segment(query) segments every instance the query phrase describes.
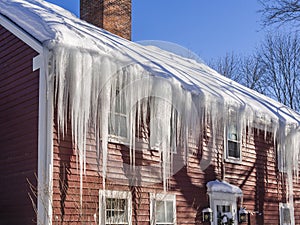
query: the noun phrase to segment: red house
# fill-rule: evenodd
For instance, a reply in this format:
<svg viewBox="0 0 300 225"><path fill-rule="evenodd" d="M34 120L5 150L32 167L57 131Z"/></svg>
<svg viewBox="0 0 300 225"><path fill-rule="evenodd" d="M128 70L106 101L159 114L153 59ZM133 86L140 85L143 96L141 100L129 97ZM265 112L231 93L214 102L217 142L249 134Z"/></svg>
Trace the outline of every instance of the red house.
<svg viewBox="0 0 300 225"><path fill-rule="evenodd" d="M81 14L84 19L104 28L99 28L78 18L61 8L41 0L1 0L0 5L0 167L1 180L0 191L0 224L54 224L141 224L150 225L213 224L300 224L300 187L298 181L299 129L300 115L280 103L244 87L222 76L202 63L182 57L152 46L142 46L125 39L130 39L131 4L129 0L116 1L110 0L81 2Z"/></svg>

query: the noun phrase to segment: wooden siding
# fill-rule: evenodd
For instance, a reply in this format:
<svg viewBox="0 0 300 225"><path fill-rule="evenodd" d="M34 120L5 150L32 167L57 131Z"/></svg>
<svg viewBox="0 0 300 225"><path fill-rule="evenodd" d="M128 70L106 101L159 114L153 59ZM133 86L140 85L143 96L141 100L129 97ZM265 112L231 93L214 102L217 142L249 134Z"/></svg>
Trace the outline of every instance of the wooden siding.
<svg viewBox="0 0 300 225"><path fill-rule="evenodd" d="M1 181L0 190L1 197L0 206L0 224L35 224L36 216L28 196L31 192L27 180L35 186L37 181L34 175L37 171L38 99L39 76L38 71L32 72L32 58L38 54L9 32L0 26L0 154L0 177ZM262 131L253 130L243 141L242 163L223 162L223 136L218 136L216 140L217 147L213 147L208 128L207 135L199 146L190 143L190 159L185 167L182 157L175 158L176 164L179 168L169 180L169 192L176 195L177 211L177 224L202 224L201 210L209 206L209 200L206 187L207 182L217 179L224 179L229 182L240 187L243 191L243 204L251 213L250 224L264 224L273 225L279 223L279 202L286 202L286 185L285 175L278 171L276 161L276 150L273 145L272 135L268 134L266 140ZM55 123L53 130L54 138L53 224L98 224L99 198L99 191L102 187L101 165L98 165L94 140L91 135L87 145L87 167L86 174L83 178L83 202L80 206L80 180L78 168L76 161L76 150L73 146L70 132L59 139ZM143 178L144 182L139 185L129 185L127 180L130 176L126 168L129 164L129 149L123 144L109 143L108 168L108 176L105 189L110 190L120 190L131 191L133 198L132 216L133 224L150 225L150 193L158 193L163 191L161 179L157 178L161 170L158 151L147 149L147 145L141 145L136 157L137 166L150 165L152 170L147 167L139 167L138 172ZM300 224L300 186L295 179L294 184L295 212L296 224ZM203 172L199 165L202 157L208 154L210 148L214 154L211 163Z"/></svg>
<svg viewBox="0 0 300 225"><path fill-rule="evenodd" d="M31 193L27 180L36 187L37 161L38 139L38 113L39 71L32 72L32 61L37 53L7 30L0 25L0 179L1 183L0 188L0 224L18 225L22 224L26 225L35 224L36 216L32 204L28 195Z"/></svg>
<svg viewBox="0 0 300 225"><path fill-rule="evenodd" d="M276 152L272 135L268 133L266 139L264 133L255 129L243 139L242 148L242 163L223 162L223 136L216 137L216 146L213 150L213 156L211 164L202 172L199 165L202 157L208 154L208 149L212 149L212 141L208 130L202 142L198 147L190 143L190 156L187 166L183 166L183 157L175 158L177 165L182 165L169 181L169 193L176 194L177 212L177 224L203 224L201 212L204 208L209 207L209 200L206 186L207 182L217 179L224 179L232 184L239 186L243 191L243 204L251 213L249 224L270 225L279 224L279 202L286 202L286 183L283 174L278 171L276 161ZM102 187L101 166L97 165L95 149L95 144L92 138L88 140L87 148L88 152L87 169L86 174L83 178L83 202L82 209L80 209L79 198L79 173L77 169L75 152L69 133L58 142L56 126L54 132L54 191L53 220L59 224L79 224L86 222L93 224L98 224L99 197L99 191ZM129 163L129 150L126 145L109 143L108 168L108 178L105 185L106 190L123 190L132 192L133 200L132 212L133 224L150 225L150 205L149 194L163 192L162 183L155 175L160 174L159 151L149 150L142 144L136 155L136 166L151 165L152 169L151 173L145 168L139 167L138 174L143 177L144 182L136 186L131 186L125 182L130 176L127 172L126 167ZM300 215L299 211L300 201L299 195L300 187L295 180L295 212L296 224L300 223ZM158 181L153 183L146 183L150 181ZM97 221L93 221L96 214ZM237 207L241 206L240 200Z"/></svg>

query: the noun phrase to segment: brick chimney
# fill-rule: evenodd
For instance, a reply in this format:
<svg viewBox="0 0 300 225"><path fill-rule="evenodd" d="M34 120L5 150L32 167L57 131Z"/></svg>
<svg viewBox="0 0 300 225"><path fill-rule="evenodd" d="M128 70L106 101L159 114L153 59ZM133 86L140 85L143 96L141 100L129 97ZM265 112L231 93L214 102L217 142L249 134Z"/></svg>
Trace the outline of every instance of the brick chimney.
<svg viewBox="0 0 300 225"><path fill-rule="evenodd" d="M104 29L117 35L127 39L131 41L131 0L80 0L80 18L88 22Z"/></svg>

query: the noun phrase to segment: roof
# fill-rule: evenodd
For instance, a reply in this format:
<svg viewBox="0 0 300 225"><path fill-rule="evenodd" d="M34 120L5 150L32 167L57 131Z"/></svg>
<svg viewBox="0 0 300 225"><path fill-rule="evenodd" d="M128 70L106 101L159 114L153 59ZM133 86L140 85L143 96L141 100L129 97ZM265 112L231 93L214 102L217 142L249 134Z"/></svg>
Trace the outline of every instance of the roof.
<svg viewBox="0 0 300 225"><path fill-rule="evenodd" d="M278 117L293 123L299 124L300 120L300 116L292 110L285 106L273 100L254 91L242 86L235 82L222 76L202 63L182 58L171 53L166 52L156 48L148 48L121 38L102 29L96 27L79 19L70 12L48 2L39 0L2 0L0 3L0 13L8 18L26 31L38 40L45 46L51 49L58 45L80 48L104 54L110 54L114 57L118 51L117 59L124 60L132 60L137 61L154 68L156 67L157 75L170 76L180 82L184 88L196 92L200 92L213 97L221 98L229 102L236 102L258 111L265 112L271 117L276 120Z"/></svg>
<svg viewBox="0 0 300 225"><path fill-rule="evenodd" d="M267 111L270 116L281 117L298 124L300 121L300 116L296 113L285 106L277 102L222 76L202 63L182 58L171 53L166 52L156 48L148 48L121 38L102 29L96 27L79 19L70 12L48 2L39 0L2 0L0 3L0 13L11 20L30 34L50 49L57 45L63 45L71 47L80 48L100 52L104 54L110 54L114 51L119 51L119 57L122 61L126 57L131 58L139 62L147 62L147 65L153 66L158 64L159 70L164 76L168 74L180 82L186 88L197 92L200 90L210 95L223 98L226 101L232 101L247 105L259 111Z"/></svg>
<svg viewBox="0 0 300 225"><path fill-rule="evenodd" d="M99 91L105 90L105 86L113 75L119 72L129 74L130 79L142 81L140 76L143 72L156 79L142 83L135 83L131 80L131 98L142 98L149 93L172 102L185 117L189 127L185 130L189 131L191 126L196 127L197 114L193 113L201 109L212 121L213 130L219 126L219 120L224 125L229 121L226 116L228 109L232 107L239 112L239 123L246 132L246 126L262 124L262 129L270 128L276 138L283 159L295 162L286 164L292 168L298 168L298 159L300 132L299 133L300 115L294 111L272 99L247 88L219 74L203 63L191 59L187 59L155 47L146 47L121 38L81 20L69 12L59 7L41 0L0 0L0 14L4 16L38 40L46 48L50 50L50 54L46 60L50 62L49 81L55 76L57 90L53 93L57 100L59 124L63 126L67 110L71 110L72 123L74 127L75 143L77 143L80 149L84 149L86 127L88 122L97 120L95 111L103 111L102 124L107 125L106 119L108 111L103 109L110 104L106 101L109 96L107 92L101 106L94 107L98 104ZM170 135L166 120L162 120L164 124L159 127L166 135ZM100 135L104 135L107 142L107 132ZM125 89L126 95L130 92ZM105 140L102 145L105 149ZM101 131L108 129L104 127ZM167 141L172 142L169 137ZM127 103L132 104L128 99Z"/></svg>

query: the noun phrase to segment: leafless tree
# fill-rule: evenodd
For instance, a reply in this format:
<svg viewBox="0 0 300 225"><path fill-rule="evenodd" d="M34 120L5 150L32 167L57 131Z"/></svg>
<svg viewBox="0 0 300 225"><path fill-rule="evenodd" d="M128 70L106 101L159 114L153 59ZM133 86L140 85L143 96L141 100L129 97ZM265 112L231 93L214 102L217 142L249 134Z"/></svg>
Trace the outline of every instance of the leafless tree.
<svg viewBox="0 0 300 225"><path fill-rule="evenodd" d="M232 53L230 54L226 54L223 58L221 57L216 60L212 61L207 64L221 74L247 87L257 91L263 94L265 90L265 86L262 81L263 75L263 70L261 62L258 56L254 55L252 56L242 57Z"/></svg>
<svg viewBox="0 0 300 225"><path fill-rule="evenodd" d="M262 6L262 8L259 12L261 13L263 18L262 21L265 26L276 24L281 25L288 23L290 23L296 26L300 26L300 0L259 0Z"/></svg>
<svg viewBox="0 0 300 225"><path fill-rule="evenodd" d="M228 53L224 56L226 57L220 57L216 60L213 60L208 63L208 65L224 76L238 82L241 82L242 78L239 71L240 67L240 58L236 55L233 53Z"/></svg>
<svg viewBox="0 0 300 225"><path fill-rule="evenodd" d="M264 94L266 93L266 86L263 80L264 74L265 71L260 58L257 54L252 55L244 57L241 61L240 67L239 71L240 71L242 79L240 83L245 86L249 88Z"/></svg>
<svg viewBox="0 0 300 225"><path fill-rule="evenodd" d="M209 65L217 71L227 77L243 85L268 96L284 104L297 111L300 111L300 40L295 32L288 34L271 34L267 36L265 40L254 54L246 57L241 57L234 54L226 54L226 56L215 61L210 62Z"/></svg>
<svg viewBox="0 0 300 225"><path fill-rule="evenodd" d="M268 35L265 41L262 45L260 52L260 57L262 61L262 65L264 68L264 80L266 87L266 94L284 104L295 110L299 111L300 109L299 95L300 81L300 42L297 34L287 34L285 35L280 34L276 35Z"/></svg>

